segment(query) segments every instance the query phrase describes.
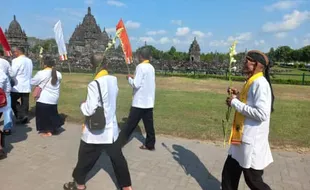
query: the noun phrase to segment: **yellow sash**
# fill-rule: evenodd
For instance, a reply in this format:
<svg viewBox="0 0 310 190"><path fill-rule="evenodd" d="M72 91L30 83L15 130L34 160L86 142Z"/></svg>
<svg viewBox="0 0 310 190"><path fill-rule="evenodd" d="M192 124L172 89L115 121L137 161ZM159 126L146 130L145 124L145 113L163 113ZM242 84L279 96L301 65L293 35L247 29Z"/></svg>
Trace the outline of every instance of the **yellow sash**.
<svg viewBox="0 0 310 190"><path fill-rule="evenodd" d="M104 70L102 70L95 76L94 80L95 80L103 76L104 76L108 75L108 71L103 69ZM84 125L86 124L82 124L82 131L84 132L86 126Z"/></svg>
<svg viewBox="0 0 310 190"><path fill-rule="evenodd" d="M108 75L108 71L104 69L102 70L95 76L94 80L95 80L103 76L104 76Z"/></svg>
<svg viewBox="0 0 310 190"><path fill-rule="evenodd" d="M240 113L236 111L235 112L234 120L233 124L230 137L229 144L240 145L242 141L243 130L244 128L244 123L245 117ZM264 76L262 72L259 72L248 79L248 80L243 87L243 88L240 94L239 100L244 103L246 104L247 102L247 98L248 92L253 82L260 77Z"/></svg>
<svg viewBox="0 0 310 190"><path fill-rule="evenodd" d="M149 60L145 60L141 63L144 64L150 63L150 61Z"/></svg>

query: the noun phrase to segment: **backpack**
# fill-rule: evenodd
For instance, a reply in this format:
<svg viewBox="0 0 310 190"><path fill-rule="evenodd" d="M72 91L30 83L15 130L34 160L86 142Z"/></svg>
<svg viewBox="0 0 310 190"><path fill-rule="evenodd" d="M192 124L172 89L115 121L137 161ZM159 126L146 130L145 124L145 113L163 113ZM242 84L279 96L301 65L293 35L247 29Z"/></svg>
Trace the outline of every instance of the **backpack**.
<svg viewBox="0 0 310 190"><path fill-rule="evenodd" d="M6 94L2 88L0 88L0 108L2 108L6 106L7 105L7 101Z"/></svg>

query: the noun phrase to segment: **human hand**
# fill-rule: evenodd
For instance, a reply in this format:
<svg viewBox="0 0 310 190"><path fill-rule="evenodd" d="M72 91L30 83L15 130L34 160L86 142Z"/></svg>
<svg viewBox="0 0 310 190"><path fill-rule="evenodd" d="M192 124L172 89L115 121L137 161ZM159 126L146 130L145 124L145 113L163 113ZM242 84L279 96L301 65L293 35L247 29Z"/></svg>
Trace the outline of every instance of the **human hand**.
<svg viewBox="0 0 310 190"><path fill-rule="evenodd" d="M129 78L133 78L133 76L131 75L127 75L126 77L127 81Z"/></svg>
<svg viewBox="0 0 310 190"><path fill-rule="evenodd" d="M226 98L226 105L230 107L231 107L231 103L233 99L237 98L237 95L231 95L231 96Z"/></svg>
<svg viewBox="0 0 310 190"><path fill-rule="evenodd" d="M230 94L237 95L239 94L239 92L236 88L232 88L228 87L227 92L230 96Z"/></svg>

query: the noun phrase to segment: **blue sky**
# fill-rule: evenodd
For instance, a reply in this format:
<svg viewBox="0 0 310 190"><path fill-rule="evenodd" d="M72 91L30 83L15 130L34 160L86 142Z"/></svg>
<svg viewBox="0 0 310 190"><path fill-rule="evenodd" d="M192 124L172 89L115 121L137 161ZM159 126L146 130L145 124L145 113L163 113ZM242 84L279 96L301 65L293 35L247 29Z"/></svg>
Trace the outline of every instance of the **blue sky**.
<svg viewBox="0 0 310 190"><path fill-rule="evenodd" d="M28 36L33 36L41 38L53 37L53 26L58 20L62 20L65 39L68 40L72 34L76 25L81 22L84 16L87 12L87 7L91 6L92 12L101 28L105 27L112 35L115 30L115 26L120 18L124 19L133 48L134 49L144 44L144 41L162 50L167 50L172 46L176 47L178 51L187 51L192 40L196 37L203 52L216 51L223 52L227 52L233 40L238 40L237 51L244 51L246 48L251 49L258 49L264 51L268 51L270 47L277 47L283 45L288 45L294 48L299 48L305 45L310 45L310 1L306 0L302 1L297 0L291 1L284 0L280 1L272 0L153 0L55 0L47 1L31 0L27 1L26 6L23 4L24 0L9 0L11 1L0 0L1 5L7 6L0 13L0 27L7 28L12 20L14 13Z"/></svg>

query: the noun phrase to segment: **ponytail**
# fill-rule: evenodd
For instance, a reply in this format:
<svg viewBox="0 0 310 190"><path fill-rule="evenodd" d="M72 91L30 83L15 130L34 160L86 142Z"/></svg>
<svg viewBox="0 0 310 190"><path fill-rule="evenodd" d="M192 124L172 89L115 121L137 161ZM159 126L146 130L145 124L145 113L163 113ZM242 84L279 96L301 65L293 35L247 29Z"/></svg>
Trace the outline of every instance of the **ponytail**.
<svg viewBox="0 0 310 190"><path fill-rule="evenodd" d="M51 84L54 85L56 85L58 79L57 76L57 71L55 67L54 68L53 66L51 75L52 77Z"/></svg>

